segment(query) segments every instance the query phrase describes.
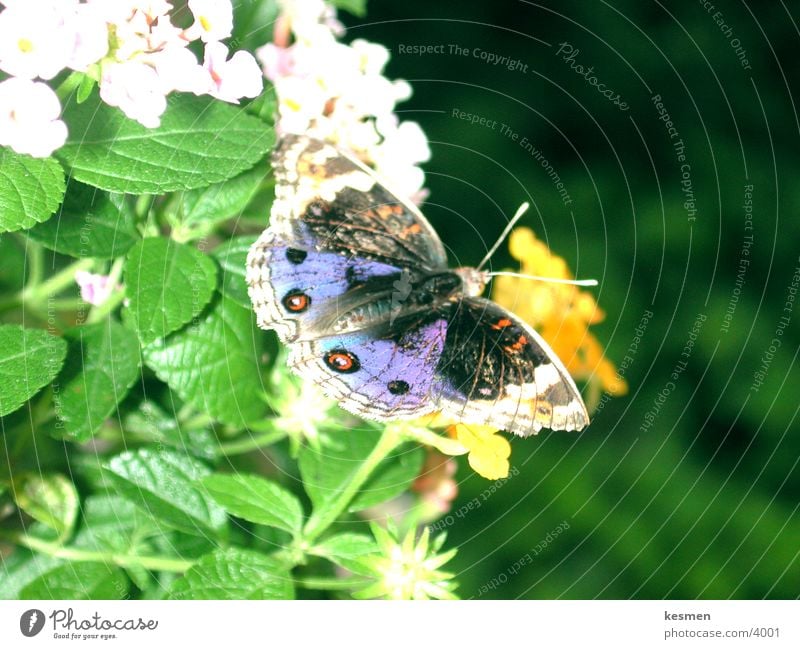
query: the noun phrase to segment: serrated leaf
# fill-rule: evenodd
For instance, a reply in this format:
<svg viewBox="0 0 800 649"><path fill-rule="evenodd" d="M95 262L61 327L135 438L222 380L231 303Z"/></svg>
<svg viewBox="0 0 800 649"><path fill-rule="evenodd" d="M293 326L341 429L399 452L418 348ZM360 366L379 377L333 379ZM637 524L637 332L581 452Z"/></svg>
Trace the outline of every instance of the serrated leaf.
<svg viewBox="0 0 800 649"><path fill-rule="evenodd" d="M229 180L206 187L185 192L182 197L181 204L183 214L182 225L187 226L216 223L240 214L257 192L261 183L270 172L267 164L259 164L253 168Z"/></svg>
<svg viewBox="0 0 800 649"><path fill-rule="evenodd" d="M293 581L287 568L277 561L257 552L234 548L225 550L219 550L205 556L182 577L175 582L168 599L220 599L227 600L292 599L294 595Z"/></svg>
<svg viewBox="0 0 800 649"><path fill-rule="evenodd" d="M39 475L25 475L17 484L14 493L16 504L34 519L55 530L60 538L64 538L69 535L75 523L79 506L79 500L76 488L70 480L61 474Z"/></svg>
<svg viewBox="0 0 800 649"><path fill-rule="evenodd" d="M129 581L121 569L101 563L83 562L71 562L56 567L43 574L21 589L21 599L95 600L100 599L125 599L129 589Z"/></svg>
<svg viewBox="0 0 800 649"><path fill-rule="evenodd" d="M325 558L355 573L365 575L372 575L371 571L363 568L360 563L365 557L379 553L379 549L374 539L368 535L346 532L329 537L309 550L311 554Z"/></svg>
<svg viewBox="0 0 800 649"><path fill-rule="evenodd" d="M214 474L204 479L203 484L214 499L230 514L251 522L276 527L287 531L297 536L302 528L303 520L302 506L298 498L279 485L255 475L235 474L236 475Z"/></svg>
<svg viewBox="0 0 800 649"><path fill-rule="evenodd" d="M299 457L299 465L304 487L314 506L314 515L319 516L332 505L351 480L378 441L378 432L374 430L350 430L347 435L338 436L318 450L310 446L304 447ZM423 458L406 446L399 449L379 465L373 473L374 478L364 486L351 503L350 511L356 511L370 505L382 502L403 492L418 473Z"/></svg>
<svg viewBox="0 0 800 649"><path fill-rule="evenodd" d="M62 368L68 347L64 340L51 335L42 330L28 329L15 325L0 325L0 416L4 416L16 410L32 397L43 387L51 382Z"/></svg>
<svg viewBox="0 0 800 649"><path fill-rule="evenodd" d="M221 291L227 296L249 310L252 306L249 296L245 277L246 271L246 260L249 249L257 239L256 235L232 238L219 246L212 252L213 257L217 260L221 268Z"/></svg>
<svg viewBox="0 0 800 649"><path fill-rule="evenodd" d="M204 314L196 325L182 329L163 340L150 344L143 349L146 364L185 401L223 422L239 426L262 419L265 411L259 364L263 337L255 326L251 310L245 309L226 297L220 296Z"/></svg>
<svg viewBox="0 0 800 649"><path fill-rule="evenodd" d="M136 341L122 325L110 319L104 322L75 328L67 332L70 343L68 356L61 374L58 379L59 389L54 391L57 415L64 426L66 438L79 442L88 441L101 427L105 419L111 415L139 376L140 360L139 346Z"/></svg>
<svg viewBox="0 0 800 649"><path fill-rule="evenodd" d="M73 101L64 108L64 119L70 126L69 139L56 155L70 168L72 176L79 181L110 191L135 194L153 194L198 188L227 180L250 168L272 148L275 142L273 129L261 121L246 114L244 110L211 98L177 94L172 96L158 128L149 129L128 118L120 111L101 102L96 93L80 105Z"/></svg>
<svg viewBox="0 0 800 649"><path fill-rule="evenodd" d="M64 170L54 158L35 158L15 152L5 147L0 147L0 232L7 232L30 228L34 225L45 221L54 214L63 197L65 189Z"/></svg>
<svg viewBox="0 0 800 649"><path fill-rule="evenodd" d="M424 460L424 452L422 448L405 446L398 450L394 458L384 462L378 467L371 478L364 485L348 507L348 511L354 512L363 510L391 499L405 492L420 473Z"/></svg>
<svg viewBox="0 0 800 649"><path fill-rule="evenodd" d="M129 253L125 264L124 279L126 294L129 300L128 315L141 340L145 344L164 337L189 322L200 313L212 297L216 284L216 267L212 260L196 249L167 238L147 238L138 243Z"/></svg>
<svg viewBox="0 0 800 649"><path fill-rule="evenodd" d="M156 402L149 400L144 400L133 410L126 412L123 422L123 431L129 435L133 434L147 442L164 444L202 458L213 459L219 455L219 443L213 433L206 427L194 428L179 424L174 415L167 414Z"/></svg>
<svg viewBox="0 0 800 649"><path fill-rule="evenodd" d="M106 465L110 478L121 494L147 513L174 528L194 534L210 534L217 535L223 532L227 522L225 512L197 485L198 481L210 474L210 469L194 458L170 450L142 448L136 451L126 452L111 459Z"/></svg>
<svg viewBox="0 0 800 649"><path fill-rule="evenodd" d="M133 211L122 195L109 193L71 180L58 216L30 229L27 235L52 250L78 258L93 257L103 259L111 259L125 254L141 237L136 229Z"/></svg>

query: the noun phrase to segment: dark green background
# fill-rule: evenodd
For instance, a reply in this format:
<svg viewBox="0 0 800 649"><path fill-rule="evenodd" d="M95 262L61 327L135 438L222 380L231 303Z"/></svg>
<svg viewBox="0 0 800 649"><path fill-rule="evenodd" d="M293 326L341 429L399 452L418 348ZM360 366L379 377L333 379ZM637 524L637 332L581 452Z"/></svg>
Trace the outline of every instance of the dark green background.
<svg viewBox="0 0 800 649"><path fill-rule="evenodd" d="M702 2L418 2L371 2L365 19L347 17L349 39L360 37L386 44L393 52L387 75L409 79L415 96L400 106L402 118L417 120L430 138L433 158L425 167L431 195L425 210L449 248L453 263L475 264L522 200L534 205L524 220L583 276L600 279L596 295L608 318L595 329L611 360L622 361L645 310L654 313L627 374L631 393L608 403L583 434L546 433L513 443L512 463L520 473L465 517L453 517L448 544L460 547L455 562L463 598L475 597L492 579L498 587L481 596L501 598L793 598L800 595L800 545L797 398L798 306L759 391L750 390L776 330L798 260L798 118L791 91L797 83L798 10L783 4L721 1L710 12ZM538 146L563 180L574 203L566 208L540 164L502 133L452 118L454 107L505 123ZM659 93L686 147L697 211L694 223L687 219L673 144L650 99ZM667 385L699 313L707 317L686 368L648 430L639 429L660 391ZM734 296L745 232L744 185L754 185L751 262L727 333L722 319ZM561 41L580 49L575 63L594 67L595 75L631 106L623 113L555 55ZM460 492L454 511L491 485L463 465L459 469ZM456 45L469 49L469 56L399 54L399 45ZM521 60L528 73L491 66L472 55L474 48ZM752 70L745 70L714 16L718 10L746 52ZM566 520L570 529L556 535L533 557L533 549ZM505 251L493 260L497 267L512 263Z"/></svg>

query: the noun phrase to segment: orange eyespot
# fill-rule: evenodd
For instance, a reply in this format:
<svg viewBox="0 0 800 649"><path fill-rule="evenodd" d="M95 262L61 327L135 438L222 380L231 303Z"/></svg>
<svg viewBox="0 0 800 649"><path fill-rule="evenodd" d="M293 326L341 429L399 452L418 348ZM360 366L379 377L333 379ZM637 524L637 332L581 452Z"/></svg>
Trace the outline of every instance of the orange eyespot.
<svg viewBox="0 0 800 649"><path fill-rule="evenodd" d="M300 313L306 311L309 307L311 303L311 297L299 290L292 290L283 297L282 304L287 310L294 313Z"/></svg>
<svg viewBox="0 0 800 649"><path fill-rule="evenodd" d="M355 355L348 351L343 349L338 349L328 352L324 359L327 366L332 370L339 373L352 373L358 371L361 367L358 359Z"/></svg>

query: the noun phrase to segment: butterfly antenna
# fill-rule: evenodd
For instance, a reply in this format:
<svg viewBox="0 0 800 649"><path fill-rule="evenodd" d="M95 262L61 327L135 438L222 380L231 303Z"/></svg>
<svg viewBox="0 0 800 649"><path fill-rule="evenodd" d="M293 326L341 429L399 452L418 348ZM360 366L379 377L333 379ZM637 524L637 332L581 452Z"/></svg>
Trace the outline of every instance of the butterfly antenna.
<svg viewBox="0 0 800 649"><path fill-rule="evenodd" d="M505 276L554 283L589 287L598 285L598 281L594 279L580 280L575 280L556 278L538 276L506 271L498 271L486 273L486 277Z"/></svg>
<svg viewBox="0 0 800 649"><path fill-rule="evenodd" d="M528 210L530 206L528 202L524 202L519 208L507 225L496 242L488 252L477 267L478 271L485 265L507 237L512 229L523 215Z"/></svg>

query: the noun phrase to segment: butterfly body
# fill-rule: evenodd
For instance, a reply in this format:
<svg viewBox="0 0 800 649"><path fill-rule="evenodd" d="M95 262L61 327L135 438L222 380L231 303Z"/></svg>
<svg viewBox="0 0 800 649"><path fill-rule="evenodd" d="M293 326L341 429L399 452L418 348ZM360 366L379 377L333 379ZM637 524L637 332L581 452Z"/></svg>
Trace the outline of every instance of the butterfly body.
<svg viewBox="0 0 800 649"><path fill-rule="evenodd" d="M467 423L490 424L525 436L544 428L578 430L589 422L580 394L561 363L534 330L500 306L481 297L488 274L472 268L448 269L444 247L433 229L417 209L396 197L368 168L328 144L303 136L286 136L272 157L276 175L276 195L269 226L249 252L247 274L250 295L260 327L274 330L289 349L289 366L299 375L315 382L344 408L366 418L384 421L415 418L438 410Z"/></svg>

